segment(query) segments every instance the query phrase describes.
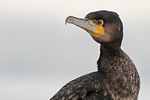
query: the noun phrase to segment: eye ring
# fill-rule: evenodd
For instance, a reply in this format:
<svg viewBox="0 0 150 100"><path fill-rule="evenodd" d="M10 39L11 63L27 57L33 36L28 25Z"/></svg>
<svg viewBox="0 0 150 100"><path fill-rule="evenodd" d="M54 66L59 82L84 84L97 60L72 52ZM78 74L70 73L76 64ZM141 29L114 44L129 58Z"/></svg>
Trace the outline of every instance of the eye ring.
<svg viewBox="0 0 150 100"><path fill-rule="evenodd" d="M103 19L102 21L101 19L97 21L97 23L98 25L102 25L103 23Z"/></svg>

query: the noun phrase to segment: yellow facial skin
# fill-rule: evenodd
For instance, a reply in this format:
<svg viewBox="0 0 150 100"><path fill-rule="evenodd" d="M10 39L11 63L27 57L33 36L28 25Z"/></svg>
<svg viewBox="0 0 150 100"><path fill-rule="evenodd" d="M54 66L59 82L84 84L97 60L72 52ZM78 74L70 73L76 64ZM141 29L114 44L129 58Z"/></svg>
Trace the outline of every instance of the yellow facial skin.
<svg viewBox="0 0 150 100"><path fill-rule="evenodd" d="M105 29L103 27L104 21L100 19L101 20L89 20L91 21L100 28L97 28L93 31L92 32L90 31L92 33L97 36L98 36L104 33L105 31ZM101 24L98 24L98 21L101 21Z"/></svg>
<svg viewBox="0 0 150 100"><path fill-rule="evenodd" d="M66 23L74 24L75 25L85 30L91 34L96 35L94 36L99 36L105 32L105 29L103 27L104 21L102 19L98 20L90 20L86 18L82 19L84 18L78 18L71 16L70 16L66 18Z"/></svg>

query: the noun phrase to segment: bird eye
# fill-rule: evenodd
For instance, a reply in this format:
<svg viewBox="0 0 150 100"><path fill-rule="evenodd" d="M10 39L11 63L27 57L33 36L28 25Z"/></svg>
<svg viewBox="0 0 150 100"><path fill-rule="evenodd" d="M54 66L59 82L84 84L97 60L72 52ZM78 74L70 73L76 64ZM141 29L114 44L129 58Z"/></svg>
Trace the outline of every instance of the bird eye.
<svg viewBox="0 0 150 100"><path fill-rule="evenodd" d="M102 20L98 20L97 23L99 25L103 24L102 23Z"/></svg>

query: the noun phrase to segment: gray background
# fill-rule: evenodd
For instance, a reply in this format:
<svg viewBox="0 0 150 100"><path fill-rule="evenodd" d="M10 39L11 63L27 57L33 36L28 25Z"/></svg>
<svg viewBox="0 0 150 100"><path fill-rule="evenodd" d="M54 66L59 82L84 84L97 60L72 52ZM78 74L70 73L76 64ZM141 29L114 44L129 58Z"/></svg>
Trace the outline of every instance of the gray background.
<svg viewBox="0 0 150 100"><path fill-rule="evenodd" d="M124 26L124 37L122 47L125 52L129 55L136 65L141 78L141 87L140 91L139 100L148 100L149 96L150 82L149 76L150 78L150 45L149 47L150 39L150 5L149 7L150 1L148 0L81 0L0 0L0 100L47 100L51 97L65 84L71 80L87 73L97 70L96 66L96 62L99 56L99 52L100 46L94 41L92 39L87 32L75 26L71 25L65 26L65 18L70 15L76 16L82 18L88 13L92 11L102 10L104 9L111 10L117 12L120 16L123 22Z"/></svg>

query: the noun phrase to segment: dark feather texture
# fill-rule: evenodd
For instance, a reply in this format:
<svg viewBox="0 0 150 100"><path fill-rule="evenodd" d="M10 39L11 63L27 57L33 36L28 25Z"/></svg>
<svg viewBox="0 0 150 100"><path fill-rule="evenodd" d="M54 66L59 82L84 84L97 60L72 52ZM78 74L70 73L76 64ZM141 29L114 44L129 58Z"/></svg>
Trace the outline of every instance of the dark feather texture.
<svg viewBox="0 0 150 100"><path fill-rule="evenodd" d="M89 13L89 14L85 17L91 20L95 19L97 20L101 19L105 21L103 26L106 30L104 36L96 37L98 36L92 36L92 38L96 41L101 44L100 55L100 56L97 62L98 67L98 71L82 76L68 83L57 92L50 100L137 100L140 86L140 79L138 73L134 64L132 61L124 51L120 48L123 36L123 26L121 21L117 13L108 11L98 11L96 12ZM106 37L108 36L109 38Z"/></svg>

